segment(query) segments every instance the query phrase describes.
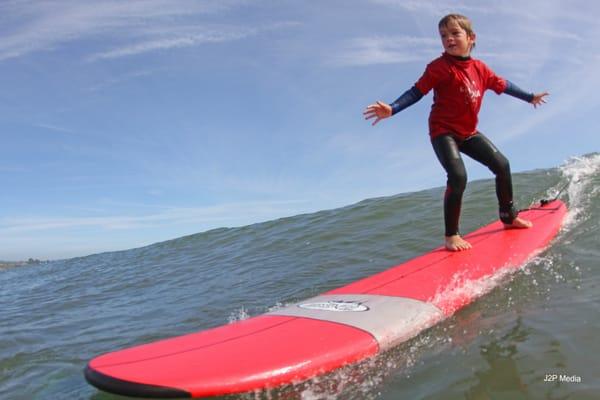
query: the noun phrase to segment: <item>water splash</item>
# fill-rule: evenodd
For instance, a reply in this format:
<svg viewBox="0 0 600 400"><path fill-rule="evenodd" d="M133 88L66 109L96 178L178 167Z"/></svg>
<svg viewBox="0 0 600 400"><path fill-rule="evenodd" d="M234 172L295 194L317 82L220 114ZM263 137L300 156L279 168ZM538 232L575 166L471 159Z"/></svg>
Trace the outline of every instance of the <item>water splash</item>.
<svg viewBox="0 0 600 400"><path fill-rule="evenodd" d="M488 293L493 289L505 283L508 277L515 272L515 266L509 265L496 270L494 273L475 279L469 279L465 277L468 271L462 271L455 274L449 284L442 289L438 290L428 301L444 311L447 316L452 315L456 310L478 298Z"/></svg>
<svg viewBox="0 0 600 400"><path fill-rule="evenodd" d="M571 229L576 225L581 223L589 218L589 213L585 213L592 203L594 198L600 192L600 185L595 181L600 173L600 153L596 153L590 155L570 158L560 169L561 174L568 180L567 192L570 204L570 209L564 224L565 229Z"/></svg>
<svg viewBox="0 0 600 400"><path fill-rule="evenodd" d="M250 318L250 315L245 307L242 306L241 308L232 312L228 317L228 323L230 324Z"/></svg>
<svg viewBox="0 0 600 400"><path fill-rule="evenodd" d="M284 308L293 304L295 304L291 302L283 303L278 301L278 302L275 303L275 305L268 307L266 311L268 313L274 312L280 309Z"/></svg>
<svg viewBox="0 0 600 400"><path fill-rule="evenodd" d="M409 379L412 370L418 363L422 363L423 353L445 345L451 344L452 340L445 334L428 331L394 348L358 363L349 365L326 374L317 376L309 380L284 387L258 391L236 396L235 400L333 400L337 399L354 400L373 400L381 398L381 392L388 380L400 375Z"/></svg>

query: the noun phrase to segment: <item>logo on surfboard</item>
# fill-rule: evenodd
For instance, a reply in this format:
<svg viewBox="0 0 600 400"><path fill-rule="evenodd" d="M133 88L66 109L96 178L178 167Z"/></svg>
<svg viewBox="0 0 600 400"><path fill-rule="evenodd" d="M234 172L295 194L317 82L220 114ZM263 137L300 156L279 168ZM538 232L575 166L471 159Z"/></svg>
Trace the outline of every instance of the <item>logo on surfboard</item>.
<svg viewBox="0 0 600 400"><path fill-rule="evenodd" d="M368 311L369 307L359 302L351 301L338 301L332 300L330 301L326 301L310 303L299 304L298 307L306 309L315 310L325 311L344 312L361 312Z"/></svg>

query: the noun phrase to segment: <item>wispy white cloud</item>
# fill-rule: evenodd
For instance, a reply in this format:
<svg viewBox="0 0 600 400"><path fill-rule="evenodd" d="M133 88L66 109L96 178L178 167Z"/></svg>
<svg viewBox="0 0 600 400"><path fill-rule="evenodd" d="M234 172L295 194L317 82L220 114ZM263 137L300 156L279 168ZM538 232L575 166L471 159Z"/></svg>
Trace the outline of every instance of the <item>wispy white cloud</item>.
<svg viewBox="0 0 600 400"><path fill-rule="evenodd" d="M530 26L526 26L522 29L531 34L538 35L546 38L555 40L568 41L581 42L584 40L581 35L570 31L547 27Z"/></svg>
<svg viewBox="0 0 600 400"><path fill-rule="evenodd" d="M229 32L215 32L213 33L200 33L182 37L177 37L143 41L138 43L117 48L104 52L93 54L86 59L89 61L95 61L103 59L110 59L141 54L152 51L171 49L195 46L200 44L209 43L215 43L236 40L247 36L243 34L237 34Z"/></svg>
<svg viewBox="0 0 600 400"><path fill-rule="evenodd" d="M28 169L24 167L20 166L0 165L0 173L19 173L27 171Z"/></svg>
<svg viewBox="0 0 600 400"><path fill-rule="evenodd" d="M365 66L379 64L390 64L405 63L419 61L424 61L430 58L432 53L440 46L438 38L428 38L400 35L398 36L372 36L352 39L342 46L342 50L336 53L330 57L329 63L336 66Z"/></svg>
<svg viewBox="0 0 600 400"><path fill-rule="evenodd" d="M121 75L112 75L107 79L95 84L87 89L88 91L93 92L102 90L122 83L150 76L157 71L152 69L143 69L136 71L132 72Z"/></svg>
<svg viewBox="0 0 600 400"><path fill-rule="evenodd" d="M482 6L477 4L470 4L468 5L463 2L449 1L425 0L370 0L374 3L390 7L400 8L407 11L417 13L422 13L435 16L453 11L454 12L483 12L487 13L490 9L489 5Z"/></svg>
<svg viewBox="0 0 600 400"><path fill-rule="evenodd" d="M298 24L294 22L284 22L273 24L258 28L221 27L217 30L196 26L190 26L184 29L179 26L166 27L161 31L146 31L143 38L137 42L116 47L110 50L93 54L87 58L87 61L95 61L103 59L110 59L136 55L153 51L191 47L209 43L217 43L235 41L250 37L267 31L295 26Z"/></svg>
<svg viewBox="0 0 600 400"><path fill-rule="evenodd" d="M165 227L181 224L196 224L207 227L226 226L236 225L242 214L244 218L244 222L266 220L291 215L298 213L306 202L301 200L292 200L288 201L279 201L232 203L201 207L170 207L148 214L140 215L65 217L7 217L0 220L0 238L7 237L18 234L22 235L34 232L52 230L50 231L84 228L94 228L108 230L138 229L159 226Z"/></svg>
<svg viewBox="0 0 600 400"><path fill-rule="evenodd" d="M23 56L40 51L52 51L77 41L93 39L100 37L112 46L103 51L87 56L90 61L134 55L152 51L193 46L211 42L222 42L236 40L268 30L288 27L290 23L274 24L263 28L231 26L222 24L215 26L203 20L204 16L219 13L223 13L248 1L236 0L191 2L182 0L114 1L87 3L71 0L47 2L11 2L0 5L0 13L11 24L5 24L0 29L3 39L0 43L0 61Z"/></svg>
<svg viewBox="0 0 600 400"><path fill-rule="evenodd" d="M32 124L36 128L40 128L46 131L57 132L55 133L72 134L77 134L78 132L72 129L52 124L42 123Z"/></svg>

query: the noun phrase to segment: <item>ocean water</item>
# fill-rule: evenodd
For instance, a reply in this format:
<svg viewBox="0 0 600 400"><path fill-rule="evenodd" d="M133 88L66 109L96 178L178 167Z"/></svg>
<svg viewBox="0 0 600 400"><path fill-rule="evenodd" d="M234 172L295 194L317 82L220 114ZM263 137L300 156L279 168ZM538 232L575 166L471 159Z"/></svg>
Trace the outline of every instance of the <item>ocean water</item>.
<svg viewBox="0 0 600 400"><path fill-rule="evenodd" d="M286 304L303 300L388 268L441 245L443 187L365 201L342 208L295 216L239 228L218 229L136 249L0 270L0 399L124 399L98 390L86 383L81 372L90 358L108 351L205 329L263 313ZM379 356L304 383L276 390L228 397L240 399L600 399L600 153L573 158L554 168L514 174L517 205L524 207L541 198L559 196L568 203L570 210L566 223L551 247L516 272L473 284L465 289L482 293L478 300L411 340ZM470 182L465 196L461 228L467 233L497 218L492 180Z"/></svg>

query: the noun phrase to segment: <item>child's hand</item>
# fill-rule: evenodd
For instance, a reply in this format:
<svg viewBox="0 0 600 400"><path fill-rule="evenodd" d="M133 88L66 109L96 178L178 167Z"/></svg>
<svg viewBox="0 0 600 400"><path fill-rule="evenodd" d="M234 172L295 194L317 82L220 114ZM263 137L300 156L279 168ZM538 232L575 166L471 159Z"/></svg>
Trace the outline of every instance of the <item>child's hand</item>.
<svg viewBox="0 0 600 400"><path fill-rule="evenodd" d="M534 106L534 108L537 108L537 106L546 103L544 97L549 95L549 93L547 92L542 92L544 93L534 94L534 97L531 102Z"/></svg>
<svg viewBox="0 0 600 400"><path fill-rule="evenodd" d="M380 101L377 102L368 106L363 113L366 120L376 118L372 124L373 126L383 119L390 117L392 114L392 110L391 106Z"/></svg>

